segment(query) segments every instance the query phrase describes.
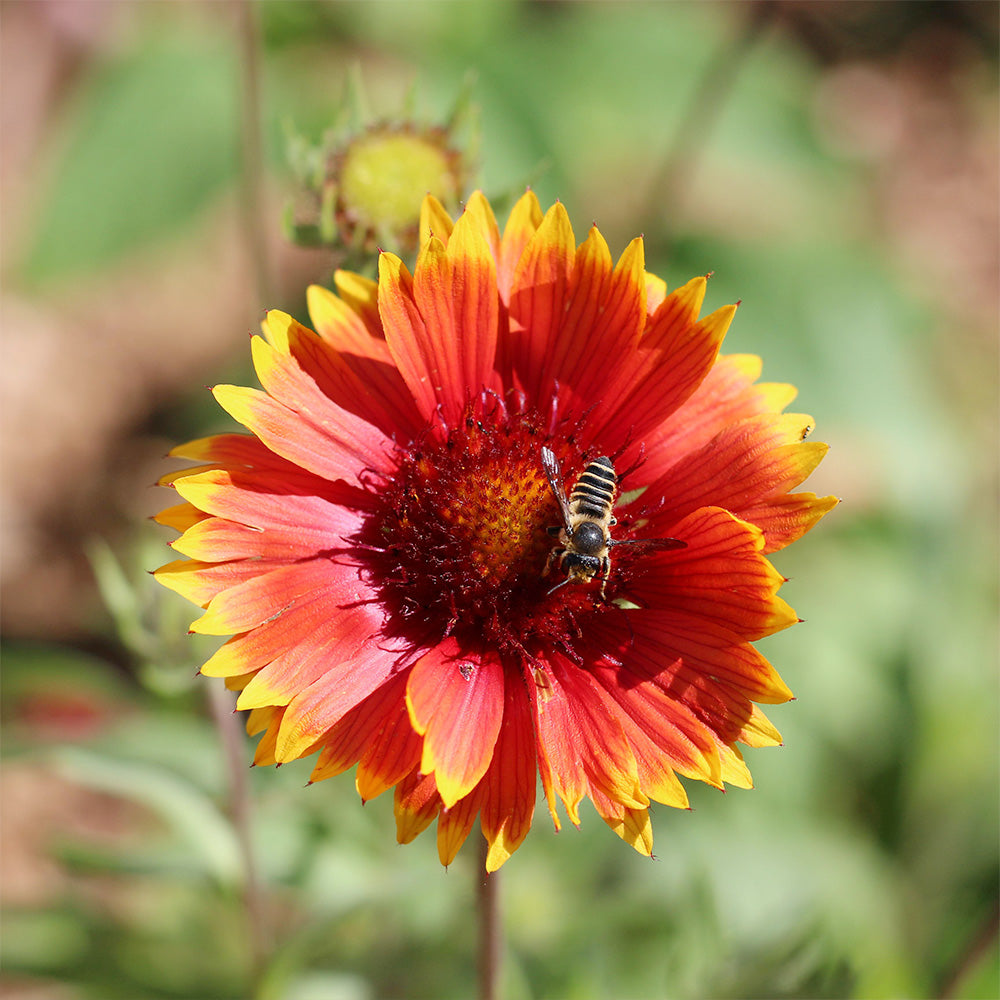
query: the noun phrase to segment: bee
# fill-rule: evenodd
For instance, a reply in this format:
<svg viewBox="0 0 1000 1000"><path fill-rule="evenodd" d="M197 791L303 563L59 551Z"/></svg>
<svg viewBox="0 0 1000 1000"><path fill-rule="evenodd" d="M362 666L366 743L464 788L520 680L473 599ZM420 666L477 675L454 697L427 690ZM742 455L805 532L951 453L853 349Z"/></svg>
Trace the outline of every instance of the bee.
<svg viewBox="0 0 1000 1000"><path fill-rule="evenodd" d="M560 544L551 551L542 575L547 576L556 562L567 577L551 588L549 594L570 582L588 583L598 575L601 580L600 593L603 600L611 566L609 551L614 546L627 544L662 549L686 548L686 542L675 538L616 540L611 537L610 528L618 522L613 513L617 490L617 477L611 460L603 455L590 462L578 479L568 500L563 489L560 465L553 452L545 446L541 451L542 465L550 487L560 509L562 524L547 528L548 533L557 538Z"/></svg>

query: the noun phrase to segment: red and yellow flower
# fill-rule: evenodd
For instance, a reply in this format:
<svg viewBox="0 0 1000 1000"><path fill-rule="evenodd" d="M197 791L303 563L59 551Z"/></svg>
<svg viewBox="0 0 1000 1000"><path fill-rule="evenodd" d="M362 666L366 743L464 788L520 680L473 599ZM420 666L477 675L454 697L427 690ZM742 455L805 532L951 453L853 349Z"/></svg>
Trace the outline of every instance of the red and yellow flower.
<svg viewBox="0 0 1000 1000"><path fill-rule="evenodd" d="M356 787L365 801L394 787L398 838L408 842L437 818L440 860L448 865L479 817L493 871L522 843L532 821L537 774L557 829L557 799L575 825L585 796L616 833L645 855L651 853L650 801L685 808L688 799L678 776L749 788L752 780L736 745L773 746L781 737L756 705L785 702L791 693L752 642L794 623L797 616L776 593L784 580L765 557L807 532L837 501L793 491L818 464L827 446L806 441L812 418L781 412L796 394L790 386L758 382L759 358L717 353L736 308L728 305L699 319L707 280L698 277L672 292L644 269L642 239L633 240L616 264L596 227L579 247L562 204L543 212L530 192L517 203L502 234L486 199L476 192L456 223L432 197L423 204L420 253L413 274L390 252L380 255L378 283L348 272L336 275L337 295L314 286L307 297L316 333L281 312L270 311L251 349L262 389L216 385L214 396L250 434L221 434L179 447L172 453L202 464L165 478L183 500L158 518L183 533L173 547L186 558L159 569L159 580L205 609L192 631L230 637L201 669L237 690L252 734L262 733L255 762L275 764L315 753L314 782L357 766ZM540 460L543 446L555 453L570 486L597 455L609 456L622 478L614 540L676 538L685 546L657 551L617 546L603 597L598 579L557 588L545 573L560 513Z"/></svg>

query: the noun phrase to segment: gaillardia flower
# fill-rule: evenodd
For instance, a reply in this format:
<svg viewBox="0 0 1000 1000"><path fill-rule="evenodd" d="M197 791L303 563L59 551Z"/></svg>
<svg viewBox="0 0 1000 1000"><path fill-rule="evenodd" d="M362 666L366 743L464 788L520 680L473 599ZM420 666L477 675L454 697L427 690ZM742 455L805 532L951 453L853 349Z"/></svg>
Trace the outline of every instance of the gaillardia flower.
<svg viewBox="0 0 1000 1000"><path fill-rule="evenodd" d="M413 274L390 252L380 255L378 283L348 272L336 275L338 295L314 286L307 297L316 333L281 312L270 311L251 348L262 390L225 385L213 389L218 402L251 434L221 434L179 447L172 454L203 464L165 478L184 500L157 518L183 533L173 547L187 558L159 569L158 579L205 609L192 631L230 637L201 669L237 690L252 734L262 733L254 761L278 764L315 753L314 782L357 766L356 786L364 801L394 787L398 839L408 842L437 818L440 860L450 863L478 815L493 871L520 845L533 816L537 775L557 829L557 798L575 825L585 796L614 831L644 855L652 852L649 804L688 805L679 775L717 785L752 785L737 743L758 747L781 741L757 705L786 702L791 692L751 642L797 621L777 592L783 580L765 557L808 531L837 500L793 491L820 461L826 446L805 441L812 418L781 413L795 393L789 385L758 383L759 358L717 354L736 307L725 307L698 319L707 281L699 277L672 292L644 269L642 240L632 241L616 265L596 227L579 247L560 203L544 214L530 192L516 204L502 235L486 198L476 192L455 224L432 197L423 205L420 253Z"/></svg>

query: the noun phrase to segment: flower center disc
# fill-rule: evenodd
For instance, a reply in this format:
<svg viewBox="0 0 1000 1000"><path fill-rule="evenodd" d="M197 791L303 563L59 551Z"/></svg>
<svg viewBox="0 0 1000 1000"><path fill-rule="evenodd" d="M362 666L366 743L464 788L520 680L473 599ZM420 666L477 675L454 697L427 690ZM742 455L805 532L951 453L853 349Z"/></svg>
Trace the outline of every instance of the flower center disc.
<svg viewBox="0 0 1000 1000"><path fill-rule="evenodd" d="M381 493L382 506L373 520L372 543L385 552L378 575L386 604L407 619L444 634L469 630L505 645L505 637L518 647L522 637L538 632L546 594L555 581L541 576L555 542L545 529L558 523L559 512L541 465L541 448L546 438L528 416L517 416L491 424L470 416L443 441L414 446L404 457L391 485Z"/></svg>

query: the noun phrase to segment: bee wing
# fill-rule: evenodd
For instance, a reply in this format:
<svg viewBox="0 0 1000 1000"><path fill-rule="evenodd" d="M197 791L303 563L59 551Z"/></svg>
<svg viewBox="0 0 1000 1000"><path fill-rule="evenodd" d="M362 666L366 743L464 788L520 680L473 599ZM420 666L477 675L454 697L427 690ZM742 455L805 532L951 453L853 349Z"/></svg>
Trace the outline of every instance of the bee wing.
<svg viewBox="0 0 1000 1000"><path fill-rule="evenodd" d="M686 541L670 537L661 537L663 538L611 540L607 543L609 547L627 545L631 546L638 551L659 551L684 548L688 546Z"/></svg>
<svg viewBox="0 0 1000 1000"><path fill-rule="evenodd" d="M543 446L541 453L542 465L552 492L559 506L563 523L567 531L571 532L571 511L561 481L561 469L558 461L553 452L548 448Z"/></svg>

